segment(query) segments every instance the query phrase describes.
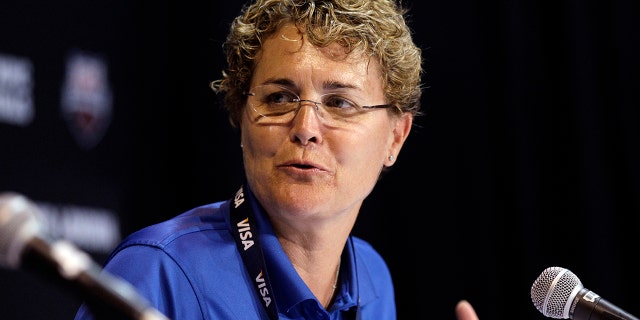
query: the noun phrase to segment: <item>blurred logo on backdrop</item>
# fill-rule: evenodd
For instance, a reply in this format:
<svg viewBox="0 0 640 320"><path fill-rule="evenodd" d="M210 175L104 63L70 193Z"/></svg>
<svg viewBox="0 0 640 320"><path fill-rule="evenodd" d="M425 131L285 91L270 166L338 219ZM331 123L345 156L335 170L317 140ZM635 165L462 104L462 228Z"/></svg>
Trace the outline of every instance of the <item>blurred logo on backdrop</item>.
<svg viewBox="0 0 640 320"><path fill-rule="evenodd" d="M33 65L31 61L25 58L10 55L0 54L0 122L6 123L19 126L27 126L32 122L35 112L33 101Z"/></svg>
<svg viewBox="0 0 640 320"><path fill-rule="evenodd" d="M61 98L61 111L73 136L80 147L84 149L92 149L101 141L111 121L112 111L112 95L108 80L108 69L105 59L97 55L79 51L75 51L67 56L65 77L63 83Z"/></svg>
<svg viewBox="0 0 640 320"><path fill-rule="evenodd" d="M83 206L75 204L59 204L43 202L37 202L38 210L40 210L43 225L46 229L47 233L57 238L64 238L93 253L105 254L111 251L121 239L120 224L117 213L105 208Z"/></svg>

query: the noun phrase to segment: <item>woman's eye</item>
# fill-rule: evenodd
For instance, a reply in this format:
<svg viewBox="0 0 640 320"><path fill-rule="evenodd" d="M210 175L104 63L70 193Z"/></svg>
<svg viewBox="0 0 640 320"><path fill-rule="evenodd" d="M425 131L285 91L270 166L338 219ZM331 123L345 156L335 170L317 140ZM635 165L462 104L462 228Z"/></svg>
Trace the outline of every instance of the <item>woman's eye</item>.
<svg viewBox="0 0 640 320"><path fill-rule="evenodd" d="M347 99L343 98L339 96L330 96L322 103L329 107L344 109L352 109L350 108L356 109L356 104Z"/></svg>
<svg viewBox="0 0 640 320"><path fill-rule="evenodd" d="M294 101L295 101L296 97L292 95L285 92L278 92L270 94L267 98L266 101L270 103L288 103Z"/></svg>

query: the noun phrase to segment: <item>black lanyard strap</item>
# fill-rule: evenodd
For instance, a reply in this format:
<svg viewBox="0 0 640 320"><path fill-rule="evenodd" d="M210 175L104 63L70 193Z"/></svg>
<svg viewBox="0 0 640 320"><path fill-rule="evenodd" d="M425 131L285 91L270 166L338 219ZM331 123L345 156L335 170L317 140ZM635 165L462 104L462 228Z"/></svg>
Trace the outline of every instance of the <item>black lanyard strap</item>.
<svg viewBox="0 0 640 320"><path fill-rule="evenodd" d="M279 319L276 304L263 253L258 238L257 227L255 223L255 217L245 195L243 186L241 186L231 203L231 213L230 217L232 233L247 270L253 281L254 287L271 320Z"/></svg>
<svg viewBox="0 0 640 320"><path fill-rule="evenodd" d="M254 287L271 320L277 320L279 317L271 283L268 274L261 245L258 240L257 226L255 224L255 217L246 196L242 185L237 192L231 202L230 211L231 231L236 242L237 247L243 259L246 268L253 280ZM355 312L355 319L361 320L359 291L357 297L357 304ZM355 263L355 248L351 237L347 240L351 246ZM360 287L356 285L358 292ZM356 274L356 282L358 278Z"/></svg>

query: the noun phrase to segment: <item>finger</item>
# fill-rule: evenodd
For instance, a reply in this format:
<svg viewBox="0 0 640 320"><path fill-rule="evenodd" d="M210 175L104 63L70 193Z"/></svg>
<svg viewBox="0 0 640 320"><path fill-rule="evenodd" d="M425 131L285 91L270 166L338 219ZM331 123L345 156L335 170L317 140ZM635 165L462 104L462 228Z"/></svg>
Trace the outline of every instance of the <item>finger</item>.
<svg viewBox="0 0 640 320"><path fill-rule="evenodd" d="M455 312L457 320L479 320L479 319L473 307L469 302L465 300L460 300L457 304L455 308Z"/></svg>

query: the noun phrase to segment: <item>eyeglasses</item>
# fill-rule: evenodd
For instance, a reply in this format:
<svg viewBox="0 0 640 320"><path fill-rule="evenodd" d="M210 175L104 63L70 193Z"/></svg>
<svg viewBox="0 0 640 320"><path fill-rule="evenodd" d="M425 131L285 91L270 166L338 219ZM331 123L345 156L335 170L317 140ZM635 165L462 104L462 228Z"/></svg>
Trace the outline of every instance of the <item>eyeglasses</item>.
<svg viewBox="0 0 640 320"><path fill-rule="evenodd" d="M330 125L336 125L357 122L359 117L368 110L394 107L394 105L388 104L368 106L361 106L346 95L337 93L329 93L321 95L319 102L303 99L289 88L276 84L268 84L256 86L249 91L244 93L248 97L248 104L258 115L255 120L262 123L275 124L287 123L291 121L305 102L313 106L319 116Z"/></svg>

